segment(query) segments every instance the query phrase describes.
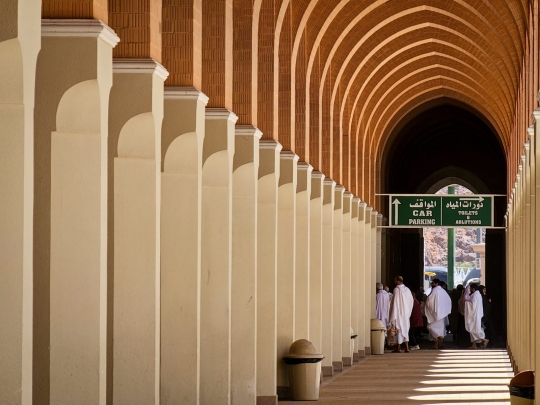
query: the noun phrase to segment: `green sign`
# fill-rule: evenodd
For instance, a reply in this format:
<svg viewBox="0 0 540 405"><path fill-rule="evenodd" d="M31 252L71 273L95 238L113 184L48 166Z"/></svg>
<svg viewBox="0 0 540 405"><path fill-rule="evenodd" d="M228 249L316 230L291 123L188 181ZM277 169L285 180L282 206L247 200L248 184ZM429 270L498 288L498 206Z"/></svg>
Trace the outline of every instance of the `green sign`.
<svg viewBox="0 0 540 405"><path fill-rule="evenodd" d="M469 227L476 228L493 226L493 196L475 195L390 195L390 226L395 227Z"/></svg>

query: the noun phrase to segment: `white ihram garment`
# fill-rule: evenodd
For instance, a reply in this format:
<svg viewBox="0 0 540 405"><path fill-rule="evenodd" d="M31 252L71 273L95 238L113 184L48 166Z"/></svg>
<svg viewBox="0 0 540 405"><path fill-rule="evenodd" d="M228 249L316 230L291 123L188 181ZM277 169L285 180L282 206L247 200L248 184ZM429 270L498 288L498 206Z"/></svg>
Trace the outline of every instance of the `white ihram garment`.
<svg viewBox="0 0 540 405"><path fill-rule="evenodd" d="M431 336L434 340L440 337L444 337L446 334L447 316L450 314L452 307L451 299L447 292L440 286L436 286L432 290L426 301L425 312L428 323L427 327Z"/></svg>
<svg viewBox="0 0 540 405"><path fill-rule="evenodd" d="M466 330L470 333L471 338L471 342L476 342L485 338L484 332L481 326L481 320L483 316L483 309L482 298L479 291L475 291L469 298L465 303L465 326Z"/></svg>
<svg viewBox="0 0 540 405"><path fill-rule="evenodd" d="M383 290L379 290L376 295L376 318L382 321L386 328L388 324L389 313L390 307L390 301L389 296L387 292Z"/></svg>
<svg viewBox="0 0 540 405"><path fill-rule="evenodd" d="M390 319L390 324L393 324L398 330L398 343L408 342L408 338L410 326L410 317L412 312L414 300L411 291L405 285L401 284L396 287L393 291L393 295L391 304Z"/></svg>

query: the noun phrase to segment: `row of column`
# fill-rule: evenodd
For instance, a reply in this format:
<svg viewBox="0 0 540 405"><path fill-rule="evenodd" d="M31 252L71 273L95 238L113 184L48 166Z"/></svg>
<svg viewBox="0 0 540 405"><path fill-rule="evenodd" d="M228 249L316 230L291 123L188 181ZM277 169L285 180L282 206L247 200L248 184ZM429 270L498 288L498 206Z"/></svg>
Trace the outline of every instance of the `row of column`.
<svg viewBox="0 0 540 405"><path fill-rule="evenodd" d="M540 364L540 346L537 342L540 331L540 301L537 297L537 263L540 263L540 250L537 245L540 226L539 208L540 199L536 199L540 186L540 165L536 165L536 157L540 156L540 144L538 140L540 132L540 110L533 112L533 124L528 129L528 139L524 146L524 151L510 198L506 215L507 237L507 269L508 347L516 371L521 371L527 369L537 369Z"/></svg>
<svg viewBox="0 0 540 405"><path fill-rule="evenodd" d="M236 125L237 116L225 108L207 108L208 97L195 88L164 87L167 70L151 59L112 59L112 49L119 39L110 28L98 20L42 20L36 14L25 15L25 31L14 29L16 37L0 42L0 118L3 133L0 143L0 198L0 243L3 247L0 298L2 321L0 346L4 355L0 375L0 396L5 404L236 404L277 403L277 393L287 394L287 372L281 360L294 340L307 338L324 354L323 369L327 376L369 353L370 318L374 317L374 285L381 254L380 214L293 154L273 140L261 139L261 131L250 125ZM351 330L359 336L351 347Z"/></svg>

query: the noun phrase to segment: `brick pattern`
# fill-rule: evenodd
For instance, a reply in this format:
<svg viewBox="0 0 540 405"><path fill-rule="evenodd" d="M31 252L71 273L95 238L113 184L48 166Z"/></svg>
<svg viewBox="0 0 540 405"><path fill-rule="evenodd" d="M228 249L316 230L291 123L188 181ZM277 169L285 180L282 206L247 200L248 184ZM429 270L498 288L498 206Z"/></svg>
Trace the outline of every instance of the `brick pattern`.
<svg viewBox="0 0 540 405"><path fill-rule="evenodd" d="M205 0L202 4L202 90L209 98L208 107L224 107L232 110L233 58L233 31L232 0Z"/></svg>
<svg viewBox="0 0 540 405"><path fill-rule="evenodd" d="M165 84L169 86L192 86L200 89L202 84L202 0L163 0L162 45L162 64L170 72Z"/></svg>
<svg viewBox="0 0 540 405"><path fill-rule="evenodd" d="M258 52L257 59L258 63L257 84L257 123L259 128L263 133L262 137L266 139L275 139L274 132L275 120L274 105L274 47L275 45L274 38L276 19L273 0L262 0L260 11L259 20Z"/></svg>
<svg viewBox="0 0 540 405"><path fill-rule="evenodd" d="M165 84L200 87L210 98L209 106L230 108L239 115L239 123L257 125L265 138L274 138L328 176L343 184L369 203L376 204L375 193L380 190L385 148L395 135L394 130L416 107L441 97L449 97L464 103L485 117L497 132L508 158L508 190L512 187L532 111L539 105L535 96L539 85L538 2L526 0L459 1L450 3L445 0L414 0L377 3L370 0L358 0L344 4L341 0L163 0L163 43L160 43L160 0L43 0L44 18L99 18L108 21L121 37L114 56L161 58L171 75Z"/></svg>
<svg viewBox="0 0 540 405"><path fill-rule="evenodd" d="M288 7L284 17L279 44L279 77L278 100L278 133L277 139L283 145L283 149L295 151L295 147L294 140L291 139L291 53L293 40L291 30L291 8ZM301 155L301 159L305 158Z"/></svg>
<svg viewBox="0 0 540 405"><path fill-rule="evenodd" d="M121 39L120 43L113 49L113 56L120 58L152 58L161 63L161 21L162 7L161 0L109 0L109 24L116 32Z"/></svg>
<svg viewBox="0 0 540 405"><path fill-rule="evenodd" d="M98 19L108 24L108 19L107 0L42 0L42 18L49 19Z"/></svg>
<svg viewBox="0 0 540 405"><path fill-rule="evenodd" d="M233 17L234 36L233 47L233 109L238 117L238 124L249 124L257 126L256 117L256 104L257 84L255 80L257 73L254 69L252 60L254 56L253 53L253 43L257 44L257 37L253 38L253 0L237 0L234 2Z"/></svg>

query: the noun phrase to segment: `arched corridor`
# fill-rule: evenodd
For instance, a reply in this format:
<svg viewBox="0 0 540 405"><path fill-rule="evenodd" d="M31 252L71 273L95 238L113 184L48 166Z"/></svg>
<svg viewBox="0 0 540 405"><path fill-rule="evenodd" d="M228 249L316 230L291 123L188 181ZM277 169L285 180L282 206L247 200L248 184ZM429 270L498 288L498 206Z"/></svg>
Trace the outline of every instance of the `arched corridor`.
<svg viewBox="0 0 540 405"><path fill-rule="evenodd" d="M535 162L539 154L539 0L410 0L0 0L0 403L8 405L274 404L290 395L287 369L282 359L295 339L309 339L324 356L321 370L326 379L350 368L363 374L379 360L371 358L370 319L375 317L375 283L390 284L399 273L411 288L419 287L423 277L421 230L389 227L388 193L426 194L450 184L464 184L476 193L495 195L494 226L486 230L485 277L494 300L498 349L508 351L513 372L539 367L540 302L536 289L540 222L535 195L540 183Z"/></svg>

